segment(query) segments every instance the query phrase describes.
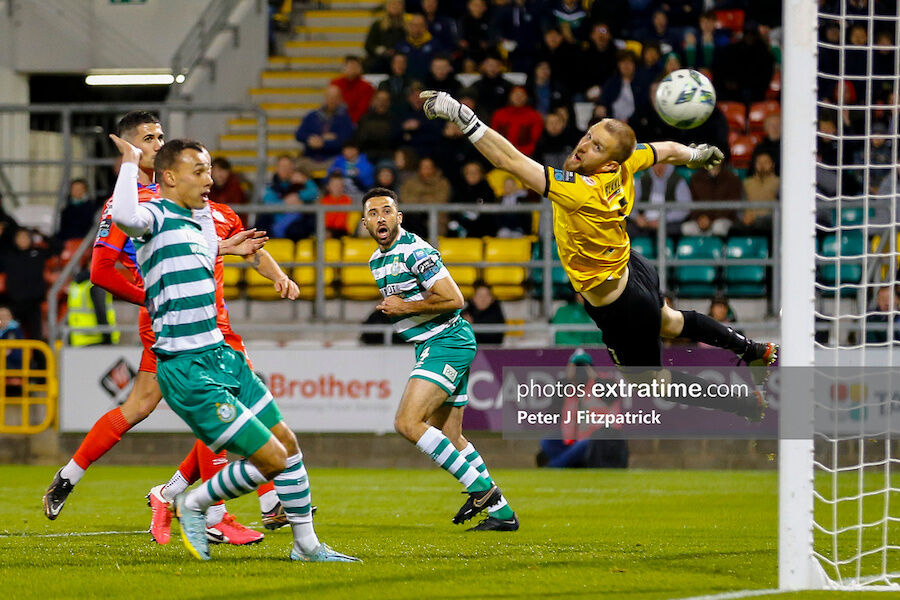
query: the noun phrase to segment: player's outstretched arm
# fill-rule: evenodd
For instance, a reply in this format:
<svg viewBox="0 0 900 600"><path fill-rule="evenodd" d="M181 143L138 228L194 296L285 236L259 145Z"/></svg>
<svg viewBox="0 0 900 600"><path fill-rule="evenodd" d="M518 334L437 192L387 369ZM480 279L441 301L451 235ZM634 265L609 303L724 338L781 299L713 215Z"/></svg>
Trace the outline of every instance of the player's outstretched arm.
<svg viewBox="0 0 900 600"><path fill-rule="evenodd" d="M518 150L506 139L477 118L473 111L445 92L429 91L420 92L420 97L426 99L423 109L429 119L440 118L454 122L468 138L480 153L486 157L494 166L518 177L525 185L541 194L545 191L546 180L544 167Z"/></svg>
<svg viewBox="0 0 900 600"><path fill-rule="evenodd" d="M423 300L406 302L399 296L388 296L375 308L390 316L399 316L413 314L442 314L463 308L465 302L462 294L452 277L447 276L437 280L430 289L427 297Z"/></svg>
<svg viewBox="0 0 900 600"><path fill-rule="evenodd" d="M273 282L276 290L283 298L287 298L291 300L296 300L299 296L299 288L297 284L291 280L274 259L265 249L261 249L253 254L245 257L245 261L249 263L259 274Z"/></svg>
<svg viewBox="0 0 900 600"><path fill-rule="evenodd" d="M658 162L676 165L685 165L692 169L703 168L709 168L720 164L724 157L720 149L715 146L706 144L686 146L676 142L666 141L664 142L654 142L649 144L655 149Z"/></svg>
<svg viewBox="0 0 900 600"><path fill-rule="evenodd" d="M228 254L240 256L249 256L259 251L269 239L266 235L266 231L259 231L255 229L243 230L228 238L220 241L218 245L218 255L224 255Z"/></svg>

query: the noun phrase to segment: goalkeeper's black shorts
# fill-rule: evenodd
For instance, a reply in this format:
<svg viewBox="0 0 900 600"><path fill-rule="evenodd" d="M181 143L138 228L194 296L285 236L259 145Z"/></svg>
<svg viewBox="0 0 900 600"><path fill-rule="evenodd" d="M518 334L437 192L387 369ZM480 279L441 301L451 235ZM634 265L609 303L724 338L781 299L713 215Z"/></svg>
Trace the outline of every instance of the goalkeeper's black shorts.
<svg viewBox="0 0 900 600"><path fill-rule="evenodd" d="M661 314L664 299L659 287L659 278L655 268L646 258L632 250L628 264L629 279L621 296L612 303L602 307L595 307L585 302L585 309L601 330L604 341L614 362L621 366L662 366L662 341L660 336Z"/></svg>

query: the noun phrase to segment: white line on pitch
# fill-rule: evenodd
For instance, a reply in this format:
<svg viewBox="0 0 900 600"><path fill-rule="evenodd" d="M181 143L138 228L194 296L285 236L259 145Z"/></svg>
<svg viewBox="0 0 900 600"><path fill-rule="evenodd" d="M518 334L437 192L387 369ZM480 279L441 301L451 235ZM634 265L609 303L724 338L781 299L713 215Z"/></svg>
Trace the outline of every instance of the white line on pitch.
<svg viewBox="0 0 900 600"><path fill-rule="evenodd" d="M148 534L147 530L135 530L131 531L112 531L90 532L74 532L64 533L42 534L21 533L5 534L0 534L0 538L45 538L68 537L96 536L103 535L120 535L143 534Z"/></svg>
<svg viewBox="0 0 900 600"><path fill-rule="evenodd" d="M783 590L773 589L766 589L762 590L743 590L712 595L697 596L688 598L683 598L678 600L733 600L752 597L769 595L779 593L783 593Z"/></svg>

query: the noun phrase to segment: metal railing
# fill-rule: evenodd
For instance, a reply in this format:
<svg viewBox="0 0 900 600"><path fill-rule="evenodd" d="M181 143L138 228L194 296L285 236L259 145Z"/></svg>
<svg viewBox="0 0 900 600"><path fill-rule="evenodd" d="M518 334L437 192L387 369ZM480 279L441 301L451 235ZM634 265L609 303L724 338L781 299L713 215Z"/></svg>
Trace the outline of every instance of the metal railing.
<svg viewBox="0 0 900 600"><path fill-rule="evenodd" d="M230 16L241 0L211 0L200 19L193 25L173 55L171 68L173 75L189 76L195 67L205 61L205 55L218 35L224 31L230 31L236 39L237 33L237 27L228 23Z"/></svg>
<svg viewBox="0 0 900 600"><path fill-rule="evenodd" d="M539 304L543 318L550 319L554 302L553 270L562 264L553 258L552 203L546 199L539 204L508 206L484 204L448 204L442 205L405 203L401 197L401 209L405 214L426 213L428 226L427 239L438 248L440 213L474 212L488 214L540 213L539 239L542 253L540 258L513 262L478 261L452 262L449 267L472 266L478 268L505 266L513 266L542 270ZM772 210L773 231L779 231L779 202L712 201L684 203L635 205L634 210L651 210L660 212L656 258L651 260L659 269L661 290L667 290L668 268L682 266L763 266L772 268L771 304L777 309L780 304L780 284L777 234L772 236L773 248L766 259L681 259L668 256L666 250L665 217L667 211L691 209ZM368 325L324 322L327 301L325 269L367 265L367 262L330 261L326 259L326 235L316 235L315 240L315 259L310 262L285 261L280 263L283 268L314 267L316 274L313 307L316 322L292 325L249 323L241 324L241 330L259 332L311 331L332 332L381 332L388 340L392 331L390 325ZM238 212L254 215L295 213L314 214L317 232L325 232L325 214L335 212L360 213L359 205L320 205L247 204L234 207ZM476 331L596 331L595 327L549 323L545 322L476 327ZM87 249L86 242L77 250L50 292L50 315L55 315L56 299L63 285L67 284L79 257ZM106 327L87 330L77 330L51 323L51 339L56 340L72 331L105 333L117 329ZM739 323L740 327L749 330L774 327L772 321ZM250 268L247 263L229 263L230 268Z"/></svg>
<svg viewBox="0 0 900 600"><path fill-rule="evenodd" d="M41 432L51 426L56 418L58 394L58 382L55 356L46 343L33 340L0 340L0 434L33 434ZM17 368L9 367L12 361L18 362Z"/></svg>

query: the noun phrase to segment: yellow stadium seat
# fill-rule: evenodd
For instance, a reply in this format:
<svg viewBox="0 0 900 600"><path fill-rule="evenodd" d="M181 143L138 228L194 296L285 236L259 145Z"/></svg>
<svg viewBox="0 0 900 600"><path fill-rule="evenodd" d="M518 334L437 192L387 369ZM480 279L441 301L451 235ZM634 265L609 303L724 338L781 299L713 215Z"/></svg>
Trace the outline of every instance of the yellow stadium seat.
<svg viewBox="0 0 900 600"><path fill-rule="evenodd" d="M882 264L880 272L880 282L889 281L891 272L895 271L900 268L900 234L897 234L895 249L899 252L893 270L889 270L889 264ZM882 241L881 235L875 235L871 238L870 245L870 250L872 254L889 254L891 250L889 243L885 243L881 249ZM883 263L889 263L888 259L882 258L870 258L870 260L877 260Z"/></svg>
<svg viewBox="0 0 900 600"><path fill-rule="evenodd" d="M224 286L228 287L232 287L240 285L244 278L244 268L233 266L229 266L235 264L243 264L245 260L241 257L232 255L224 255L224 268L223 272Z"/></svg>
<svg viewBox="0 0 900 600"><path fill-rule="evenodd" d="M316 239L305 239L297 242L293 259L294 262L303 263L310 263L310 266L300 266L294 267L292 276L300 289L300 297L304 299L315 299L316 271L314 264L316 256ZM341 244L339 239L326 239L325 244L325 262L338 262L341 258ZM332 284L335 278L335 267L324 267L324 278L326 298L333 298L335 294Z"/></svg>
<svg viewBox="0 0 900 600"><path fill-rule="evenodd" d="M352 263L364 263L359 265L341 267L341 296L346 299L355 300L372 300L380 297L380 292L376 285L368 266L368 262L377 245L375 241L371 239L347 237L342 241L342 261Z"/></svg>
<svg viewBox="0 0 900 600"><path fill-rule="evenodd" d="M485 283L491 287L494 294L499 300L512 300L522 298L525 294L524 284L527 277L527 271L526 267L508 266L499 266L495 267L485 267L484 276ZM531 257L531 241L527 238L502 239L498 238L487 238L485 245L485 262L528 262Z"/></svg>
<svg viewBox="0 0 900 600"><path fill-rule="evenodd" d="M524 189L524 186L520 180L508 172L500 169L493 169L485 175L485 179L491 187L495 195L499 198L505 195L504 186L506 179L512 179L515 183L517 188Z"/></svg>
<svg viewBox="0 0 900 600"><path fill-rule="evenodd" d="M240 296L240 289L235 286L225 286L223 290L224 294L225 301L238 299Z"/></svg>
<svg viewBox="0 0 900 600"><path fill-rule="evenodd" d="M469 265L457 265L463 263L479 262L483 260L484 244L482 238L439 238L439 248L443 262L465 297L470 298L474 292L473 285L480 275L480 268Z"/></svg>
<svg viewBox="0 0 900 600"><path fill-rule="evenodd" d="M283 263L292 262L294 255L294 242L288 239L271 239L265 244L264 248L279 265ZM258 286L263 285L271 287L272 282L258 273L255 269L249 268L247 272L247 284L253 286ZM288 268L285 272L290 272Z"/></svg>
<svg viewBox="0 0 900 600"><path fill-rule="evenodd" d="M643 46L641 42L634 40L624 40L624 50L633 52L640 62Z"/></svg>

